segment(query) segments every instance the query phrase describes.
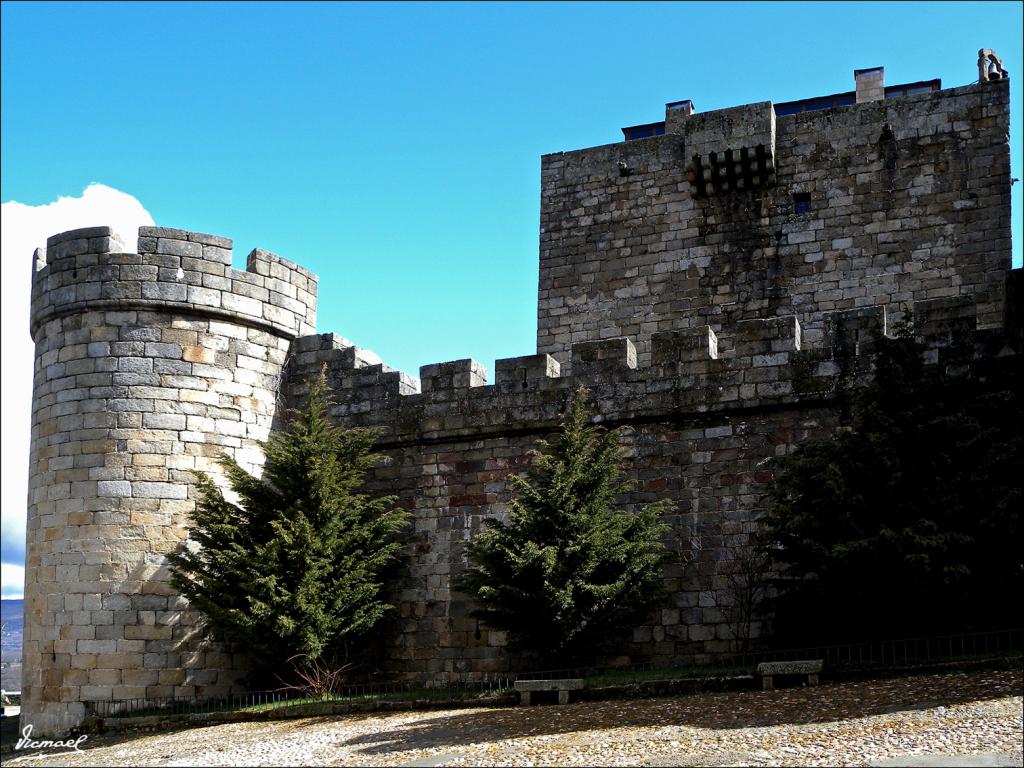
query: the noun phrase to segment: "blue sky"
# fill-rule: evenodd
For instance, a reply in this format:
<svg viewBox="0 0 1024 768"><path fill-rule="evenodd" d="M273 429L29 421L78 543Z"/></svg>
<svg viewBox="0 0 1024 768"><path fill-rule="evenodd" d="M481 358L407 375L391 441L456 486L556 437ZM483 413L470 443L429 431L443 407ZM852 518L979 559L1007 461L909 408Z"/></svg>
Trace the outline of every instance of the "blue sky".
<svg viewBox="0 0 1024 768"><path fill-rule="evenodd" d="M225 235L235 240L235 267L254 246L269 249L321 275L319 331L339 333L413 375L427 363L474 356L492 371L494 359L534 352L540 155L622 140L619 127L662 119L665 102L689 98L703 111L768 99L776 102L853 89L853 69L884 65L887 85L939 77L947 88L974 82L978 48L995 48L1011 73L1013 176L1024 177L1021 168L1021 3L636 3L445 4L107 3L97 4L5 2L2 7L2 201L41 206L100 182L135 197L158 224ZM1020 265L1021 184L1015 186L1015 264ZM4 533L2 560L18 564L23 548ZM9 419L26 418L27 402L14 413L5 400L5 440ZM4 280L4 296L28 289ZM4 252L4 262L31 255Z"/></svg>

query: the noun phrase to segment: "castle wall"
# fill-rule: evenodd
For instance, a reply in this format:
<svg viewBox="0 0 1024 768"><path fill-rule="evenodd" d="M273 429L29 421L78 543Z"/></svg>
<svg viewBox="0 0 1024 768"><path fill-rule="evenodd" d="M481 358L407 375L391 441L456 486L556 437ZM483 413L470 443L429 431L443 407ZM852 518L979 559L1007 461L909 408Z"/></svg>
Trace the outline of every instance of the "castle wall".
<svg viewBox="0 0 1024 768"><path fill-rule="evenodd" d="M633 489L618 501L628 510L666 497L676 502L665 544L672 556L665 575L670 602L637 631L624 651L636 659L682 664L735 648L737 622L730 576L741 569L756 519L766 511L765 484L773 471L770 460L800 440L829 435L842 420L844 391L861 383L870 369L871 332L883 328L884 311L875 309L829 315L826 336L816 349L803 346L794 316L741 322L717 335L708 327L655 334L651 364L639 366L633 345L625 338L576 344L572 351L572 376L563 376L552 357L542 354L496 361L496 383L487 386L484 368L471 359L422 367L422 393L406 375L369 362L350 342L330 334L296 339L285 387L296 407L302 404L308 382L325 364L335 404L331 414L346 426L376 427L389 462L378 469L370 487L381 493L396 493L414 518L406 571L395 596L400 611L381 662L386 671L419 681L442 682L509 670L506 636L470 620L468 598L451 590L450 577L466 567L465 546L481 529L485 518L505 515L510 498L508 476L526 471L538 440L556 430L573 393L580 384L589 388L598 420L626 428L624 443ZM919 305L919 315L929 316L929 305Z"/></svg>
<svg viewBox="0 0 1024 768"><path fill-rule="evenodd" d="M541 231L537 348L567 366L573 343L619 336L633 338L641 365L649 361L653 333L709 324L716 328L744 319L796 314L810 342L820 338L822 312L886 305L892 322L900 320L913 301L969 295L978 303L978 322L985 328L1001 323L1003 278L1011 263L1007 80L850 106L776 117L769 102L691 115L670 110L663 136L544 156L542 163ZM810 211L796 213L794 194L809 194Z"/></svg>
<svg viewBox="0 0 1024 768"><path fill-rule="evenodd" d="M666 665L700 663L761 635L763 628L757 620L744 632L737 598L758 519L768 512L767 485L774 471L773 460L804 440L828 437L849 420L850 394L868 382L879 333L886 327L885 306L821 314L819 340L808 343L795 316L740 321L715 332L710 326L656 333L651 340L650 363L640 364L635 347L626 337L574 344L567 376L553 356L541 354L496 361L495 384L488 385L484 367L470 359L421 367L421 393L407 375L375 363L345 339L329 334L297 338L285 377L291 405L302 406L308 381L325 366L334 404L330 413L343 425L375 428L388 461L377 469L369 487L382 494L394 493L413 515L406 569L394 598L400 615L387 632L379 661L384 672L417 682L449 682L523 667L506 650L507 636L469 619L470 601L450 588L452 576L466 567L465 547L489 518L505 516L510 498L508 476L526 471L536 442L555 431L574 391L581 385L589 388L597 422L622 427L631 490L618 500L625 510L666 498L675 502L665 543L671 558L664 572L669 601L637 628L621 650L630 660ZM934 364L961 366L992 359L1013 366L1015 337L1004 329L977 330L977 307L970 298L953 297L911 304L917 333Z"/></svg>
<svg viewBox="0 0 1024 768"><path fill-rule="evenodd" d="M193 469L218 474L215 456L224 450L254 471L264 461L257 444L269 436L277 409L280 375L292 337L315 329L316 277L263 250L251 253L246 273L231 269L231 242L224 238L146 226L139 231L138 253L130 253L108 228L78 230L49 238L45 259L38 253L33 282L31 329L36 345L30 467L22 712L38 733L59 732L79 723L93 701L209 694L229 690L244 659L233 659L196 630L196 617L170 587L164 555L185 540L188 517L194 506Z"/></svg>
<svg viewBox="0 0 1024 768"><path fill-rule="evenodd" d="M789 446L796 437L825 436L838 421L836 410L824 408L803 412L791 411L731 418L662 420L652 423L628 423L623 443L634 488L617 501L621 508L634 511L643 504L670 497L677 504L666 520L672 530L665 543L671 556L664 572L669 601L635 631L620 650L635 661L682 665L735 649L737 625L730 574L737 573L758 517L766 511L762 485L771 474L765 462ZM550 434L535 427L530 432L497 436L481 440L448 440L435 444L391 449L393 465L380 472L376 485L382 493L396 491L415 515L409 567L397 596L400 616L384 660L385 669L408 679L442 682L531 667L529 662L508 657L505 632L491 631L468 616L472 603L449 587L451 577L466 567L465 547L481 531L485 518L505 516L510 499L508 476L526 471L537 440ZM753 625L753 638L760 635L760 624ZM526 423L514 422L511 428L527 428Z"/></svg>

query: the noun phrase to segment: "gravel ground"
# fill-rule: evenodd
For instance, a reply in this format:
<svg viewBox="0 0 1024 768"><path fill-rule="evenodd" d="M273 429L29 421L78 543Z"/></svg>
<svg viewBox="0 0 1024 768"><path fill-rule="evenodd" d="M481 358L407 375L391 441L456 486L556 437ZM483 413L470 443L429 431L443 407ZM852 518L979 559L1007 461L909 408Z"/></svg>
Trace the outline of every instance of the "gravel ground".
<svg viewBox="0 0 1024 768"><path fill-rule="evenodd" d="M297 720L227 724L154 734L126 734L89 737L79 752L26 755L4 761L6 765L102 766L353 765L367 766L590 765L698 766L707 765L864 765L902 756L957 755L966 766L973 754L1002 753L1003 764L1024 765L1021 669L946 673L775 690L709 693L667 698L576 703L563 706L463 709L309 718Z"/></svg>

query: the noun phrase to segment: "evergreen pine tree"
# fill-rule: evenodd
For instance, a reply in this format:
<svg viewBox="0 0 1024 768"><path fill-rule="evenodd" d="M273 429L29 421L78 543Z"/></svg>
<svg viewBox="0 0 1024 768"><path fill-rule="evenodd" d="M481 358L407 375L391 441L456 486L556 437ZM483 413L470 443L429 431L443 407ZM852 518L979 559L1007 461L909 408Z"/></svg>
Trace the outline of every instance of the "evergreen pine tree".
<svg viewBox="0 0 1024 768"><path fill-rule="evenodd" d="M976 377L949 377L937 366L924 364L922 347L905 331L895 340L879 339L874 379L855 401L853 427L830 440L806 442L777 463L779 471L771 487L774 506L766 525L775 560L783 567L777 611L779 635L795 642L848 640L863 637L994 627L1006 613L1002 596L1020 588L1022 571L1019 550L1022 455L1022 414L1018 383L1009 380L994 389Z"/></svg>
<svg viewBox="0 0 1024 768"><path fill-rule="evenodd" d="M384 596L385 579L403 547L399 537L407 525L407 512L394 508L395 496L375 497L361 491L366 472L381 458L370 451L375 434L368 430L338 428L329 421L326 376L322 373L310 383L307 407L294 413L286 431L272 435L264 447L265 461L262 479L248 473L230 456L222 454L218 461L239 502L231 503L207 474L197 473L198 499L189 538L198 545L169 556L173 584L206 618L217 636L254 654L273 670L301 653L309 663L318 659L346 659L353 643L358 644L391 609Z"/></svg>
<svg viewBox="0 0 1024 768"><path fill-rule="evenodd" d="M541 441L528 475L508 478L514 493L507 520L488 519L488 528L468 545L469 568L453 580L456 589L470 596L478 607L470 614L492 629L508 631L511 650L536 654L538 663L563 664L579 662L636 625L663 597L664 548L661 538L668 526L661 519L672 503L667 501L649 505L635 513L614 510L615 498L631 486L624 476L620 431L588 425L587 390L578 390L558 434L550 441Z"/></svg>

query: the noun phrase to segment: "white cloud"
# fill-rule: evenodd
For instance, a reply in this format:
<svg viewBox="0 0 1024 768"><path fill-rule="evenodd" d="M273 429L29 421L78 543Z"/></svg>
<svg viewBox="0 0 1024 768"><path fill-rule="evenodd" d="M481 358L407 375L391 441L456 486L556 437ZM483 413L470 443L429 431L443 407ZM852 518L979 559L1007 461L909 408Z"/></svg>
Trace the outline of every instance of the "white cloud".
<svg viewBox="0 0 1024 768"><path fill-rule="evenodd" d="M24 575L24 568L21 566L3 562L0 566L0 598L5 599L23 599Z"/></svg>
<svg viewBox="0 0 1024 768"><path fill-rule="evenodd" d="M36 247L45 248L46 237L72 229L95 226L110 226L121 236L129 250L134 250L138 226L154 225L153 219L140 202L130 195L107 186L95 183L89 185L79 197L61 197L49 204L33 206L11 201L0 204L0 241L2 344L0 348L0 364L2 368L0 448L3 452L0 464L0 507L2 518L0 557L3 561L3 596L8 598L8 587L16 582L20 593L22 580L13 569L21 569L24 557L34 346L29 333L29 320L32 256Z"/></svg>

